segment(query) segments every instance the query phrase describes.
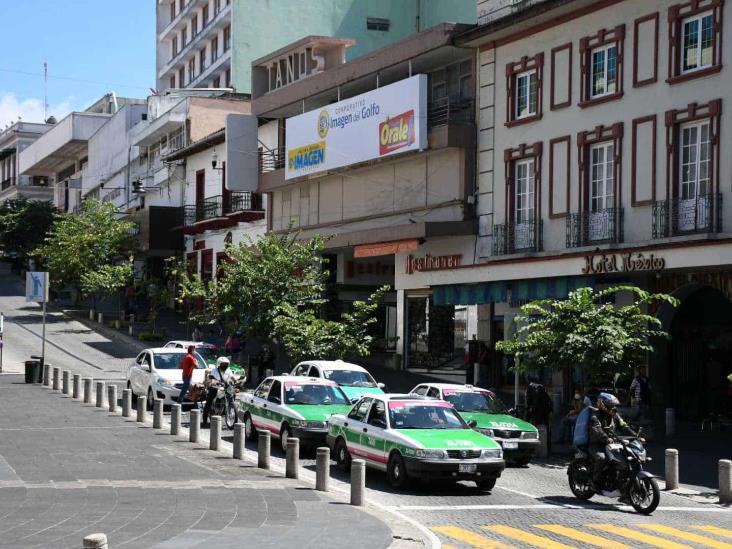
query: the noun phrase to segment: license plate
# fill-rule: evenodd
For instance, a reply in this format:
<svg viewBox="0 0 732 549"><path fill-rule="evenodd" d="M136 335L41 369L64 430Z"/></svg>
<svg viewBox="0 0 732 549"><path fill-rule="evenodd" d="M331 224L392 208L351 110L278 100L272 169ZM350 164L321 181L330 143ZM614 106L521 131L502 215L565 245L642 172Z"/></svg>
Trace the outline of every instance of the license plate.
<svg viewBox="0 0 732 549"><path fill-rule="evenodd" d="M504 441L503 444L503 448L511 450L512 449L516 449L518 448L518 444L517 442L509 441Z"/></svg>
<svg viewBox="0 0 732 549"><path fill-rule="evenodd" d="M459 467L458 472L461 473L475 473L477 470L477 464L459 464L458 467Z"/></svg>

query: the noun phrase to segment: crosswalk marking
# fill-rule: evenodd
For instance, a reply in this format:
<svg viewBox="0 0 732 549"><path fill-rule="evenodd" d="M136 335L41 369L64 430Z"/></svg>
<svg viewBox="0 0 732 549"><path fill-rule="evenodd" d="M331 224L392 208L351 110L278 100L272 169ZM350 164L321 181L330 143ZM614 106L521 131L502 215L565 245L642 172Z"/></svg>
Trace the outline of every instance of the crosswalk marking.
<svg viewBox="0 0 732 549"><path fill-rule="evenodd" d="M482 528L522 542L531 545L545 549L575 549L574 547L553 541L547 538L526 532L520 529L502 525L496 525L494 526L482 526Z"/></svg>
<svg viewBox="0 0 732 549"><path fill-rule="evenodd" d="M692 528L711 533L718 536L732 539L732 530L730 530L714 526L708 525L694 525L690 527Z"/></svg>
<svg viewBox="0 0 732 549"><path fill-rule="evenodd" d="M604 548L605 549L631 549L631 547L622 543L598 536L580 531L576 529L554 524L536 524L534 526L540 529L559 534L577 541L583 542L585 544Z"/></svg>
<svg viewBox="0 0 732 549"><path fill-rule="evenodd" d="M632 530L628 528L616 526L609 524L590 524L589 527L630 539L642 542L652 546L664 549L692 549L690 546L678 543L654 536Z"/></svg>
<svg viewBox="0 0 732 549"><path fill-rule="evenodd" d="M448 526L430 528L435 532L452 538L479 549L512 549L511 547L490 539L483 536L458 527Z"/></svg>
<svg viewBox="0 0 732 549"><path fill-rule="evenodd" d="M639 524L640 527L660 533L675 537L716 549L732 549L732 544L715 540L695 533L688 532L667 526L655 524Z"/></svg>

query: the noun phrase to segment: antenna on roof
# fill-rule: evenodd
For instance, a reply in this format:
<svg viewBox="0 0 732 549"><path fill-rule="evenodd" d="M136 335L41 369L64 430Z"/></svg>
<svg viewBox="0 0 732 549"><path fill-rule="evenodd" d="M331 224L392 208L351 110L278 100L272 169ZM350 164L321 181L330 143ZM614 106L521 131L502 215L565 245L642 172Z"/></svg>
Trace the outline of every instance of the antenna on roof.
<svg viewBox="0 0 732 549"><path fill-rule="evenodd" d="M48 117L48 110L47 87L47 62L43 62L44 70L44 122Z"/></svg>

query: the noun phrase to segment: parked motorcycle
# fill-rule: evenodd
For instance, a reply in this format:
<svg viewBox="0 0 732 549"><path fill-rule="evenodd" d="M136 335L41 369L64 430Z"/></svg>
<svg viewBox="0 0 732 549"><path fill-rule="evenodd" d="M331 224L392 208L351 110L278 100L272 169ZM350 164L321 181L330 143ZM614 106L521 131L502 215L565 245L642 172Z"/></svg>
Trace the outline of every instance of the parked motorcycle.
<svg viewBox="0 0 732 549"><path fill-rule="evenodd" d="M224 424L227 429L232 430L237 421L236 404L236 395L243 381L238 381L230 380L225 383L218 383L217 392L211 407L211 414L222 416L224 420Z"/></svg>
<svg viewBox="0 0 732 549"><path fill-rule="evenodd" d="M621 501L628 501L638 513L648 515L656 509L660 500L660 491L655 476L643 469L643 464L650 460L639 437L612 437L618 441L607 445L605 449L607 464L603 473L601 484L604 495L612 497L610 493L617 493ZM595 494L592 483L593 462L589 453L579 448L570 463L567 471L570 488L574 495L581 500L588 500Z"/></svg>

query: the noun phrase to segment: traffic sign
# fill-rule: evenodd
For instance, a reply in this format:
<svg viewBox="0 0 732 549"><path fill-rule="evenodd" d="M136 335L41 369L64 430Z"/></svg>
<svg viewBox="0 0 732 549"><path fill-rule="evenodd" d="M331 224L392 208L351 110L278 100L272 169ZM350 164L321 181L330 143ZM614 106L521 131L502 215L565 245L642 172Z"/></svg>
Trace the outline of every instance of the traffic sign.
<svg viewBox="0 0 732 549"><path fill-rule="evenodd" d="M48 301L48 272L30 271L26 273L26 301L32 301L40 303L44 303Z"/></svg>

